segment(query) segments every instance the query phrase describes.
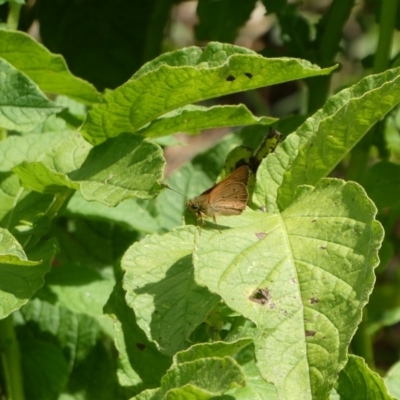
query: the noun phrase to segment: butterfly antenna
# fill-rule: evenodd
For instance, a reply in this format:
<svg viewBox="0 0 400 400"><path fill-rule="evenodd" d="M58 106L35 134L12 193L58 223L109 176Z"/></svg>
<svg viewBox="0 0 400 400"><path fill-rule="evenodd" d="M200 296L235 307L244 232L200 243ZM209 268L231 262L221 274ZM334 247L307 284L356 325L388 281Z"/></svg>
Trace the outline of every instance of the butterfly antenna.
<svg viewBox="0 0 400 400"><path fill-rule="evenodd" d="M167 185L165 185L167 189L171 189L170 190L175 192L179 194L184 197L187 197L178 191L174 189Z"/></svg>

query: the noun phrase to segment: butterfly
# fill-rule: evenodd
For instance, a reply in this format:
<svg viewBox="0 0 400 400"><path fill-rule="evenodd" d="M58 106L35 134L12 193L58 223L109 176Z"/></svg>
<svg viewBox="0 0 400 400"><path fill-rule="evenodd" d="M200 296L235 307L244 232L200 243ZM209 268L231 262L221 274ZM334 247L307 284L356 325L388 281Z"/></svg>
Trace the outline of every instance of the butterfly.
<svg viewBox="0 0 400 400"><path fill-rule="evenodd" d="M200 195L186 202L186 207L196 218L201 220L202 225L204 217L211 217L216 225L216 215L238 215L245 209L248 201L248 196L247 184L250 172L248 165L244 165L236 169L227 177Z"/></svg>

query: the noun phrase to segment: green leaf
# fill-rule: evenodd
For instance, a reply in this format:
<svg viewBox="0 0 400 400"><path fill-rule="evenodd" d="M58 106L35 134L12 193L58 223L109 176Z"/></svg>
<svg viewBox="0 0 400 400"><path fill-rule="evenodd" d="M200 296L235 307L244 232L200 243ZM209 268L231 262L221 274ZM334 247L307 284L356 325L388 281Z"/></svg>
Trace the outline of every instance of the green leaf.
<svg viewBox="0 0 400 400"><path fill-rule="evenodd" d="M220 127L250 125L257 124L270 125L274 123L277 119L269 117L254 117L244 104L239 105L206 107L189 105L170 112L153 121L148 125L136 133L153 138L160 137L183 131L188 134L198 134L201 130Z"/></svg>
<svg viewBox="0 0 400 400"><path fill-rule="evenodd" d="M59 266L52 269L46 280L47 290L52 293L53 297L56 296L58 304L76 313L85 314L99 318L103 317L103 308L107 301L112 291L115 281L112 279L105 279L96 269L81 265L79 266L72 264ZM79 292L75 289L79 287Z"/></svg>
<svg viewBox="0 0 400 400"><path fill-rule="evenodd" d="M361 319L362 309L367 302L375 280L373 269L378 263L377 253L383 237L383 232L379 223L374 220L376 209L359 184L327 179L320 182L316 188L306 186L299 188L294 202L281 214L271 214L249 211L238 217L218 217L217 222L222 232L204 229L198 239L194 254L195 278L198 284L207 286L211 292L220 295L228 306L251 320L265 332L255 342L258 366L263 377L276 386L280 399L291 398L290 393L306 393L311 391L316 398L323 398L330 391L336 375L346 362L347 347ZM226 230L226 225L235 227Z"/></svg>
<svg viewBox="0 0 400 400"><path fill-rule="evenodd" d="M237 2L234 0L223 0L216 2L212 0L199 0L197 7L197 14L199 19L199 23L195 27L196 36L198 41L207 41L214 40L216 41L232 43L236 37L240 27L246 23L255 7L256 0L241 2Z"/></svg>
<svg viewBox="0 0 400 400"><path fill-rule="evenodd" d="M92 84L72 75L68 68L64 58L60 55L52 54L48 49L24 32L16 31L0 30L0 57L6 60L17 69L24 73L38 85L42 91L52 93L65 95L87 104L91 104L100 101L100 95L96 90Z"/></svg>
<svg viewBox="0 0 400 400"><path fill-rule="evenodd" d="M143 198L153 198L158 194L162 187L160 183L163 177L163 171L165 164L161 147L139 136L127 133L93 148L80 168L69 175L72 180L81 181L81 190L83 197L87 200L96 200L113 207L125 199L136 197Z"/></svg>
<svg viewBox="0 0 400 400"><path fill-rule="evenodd" d="M283 209L289 205L297 186L303 184L315 184L323 177L327 176L333 169L375 123L394 107L400 100L400 68L390 70L378 75L370 75L353 86L338 93L329 100L324 107L312 116L282 143L278 147L274 154L266 158L259 168L258 183L255 190L256 198L261 205L265 204L268 211L276 211L277 207Z"/></svg>
<svg viewBox="0 0 400 400"><path fill-rule="evenodd" d="M3 89L0 93L0 127L26 132L31 130L41 123L50 115L60 112L62 108L49 100L37 87L32 81L6 61L0 58L0 72L1 76L0 85Z"/></svg>
<svg viewBox="0 0 400 400"><path fill-rule="evenodd" d="M18 176L22 184L26 189L35 191L46 194L55 194L61 191L65 188L75 189L75 190L79 189L79 183L71 182L66 175L51 170L43 162L25 162L25 161L13 168L13 172Z"/></svg>
<svg viewBox="0 0 400 400"><path fill-rule="evenodd" d="M341 400L364 400L368 398L379 400L394 400L388 393L383 380L377 373L370 370L365 362L362 358L352 355L350 355L347 363L344 369L340 373L339 378L335 386L336 391L339 395Z"/></svg>
<svg viewBox="0 0 400 400"><path fill-rule="evenodd" d="M43 161L33 162L23 162L12 169L20 179L24 187L44 193L57 193L65 188L80 189L83 197L89 201L95 200L109 206L114 206L126 199L134 197L145 198L151 198L156 196L162 187L160 183L165 162L160 147L140 136L129 134L123 134L103 144L93 148L78 135L72 134L49 149L42 157Z"/></svg>
<svg viewBox="0 0 400 400"><path fill-rule="evenodd" d="M56 250L56 242L51 240L41 245L37 245L31 255L31 259L38 261L30 261L21 246L7 230L0 228L0 319L5 318L14 311L18 309L30 299L33 295L44 283L44 275L50 270L50 262Z"/></svg>
<svg viewBox="0 0 400 400"><path fill-rule="evenodd" d="M68 366L61 350L54 344L44 341L32 339L20 342L21 346L21 351L23 355L22 364L24 387L25 393L29 395L29 399L36 400L50 400L56 398L60 392L64 390L68 379Z"/></svg>
<svg viewBox="0 0 400 400"><path fill-rule="evenodd" d="M145 65L126 83L114 91L105 94L102 103L93 107L82 129L83 136L91 143L97 144L124 131L134 132L162 115L186 105L215 97L296 79L330 73L333 68L322 70L306 61L295 59L266 59L249 50L226 44L210 43L203 51L195 46L164 55Z"/></svg>
<svg viewBox="0 0 400 400"><path fill-rule="evenodd" d="M57 148L62 141L68 138L75 133L68 131L63 132L57 132L47 133L39 135L35 134L27 134L22 137L14 136L10 136L0 142L0 172L8 172L17 165L25 161L37 161L42 160L51 162L54 155L54 148ZM82 145L85 143L83 140Z"/></svg>
<svg viewBox="0 0 400 400"><path fill-rule="evenodd" d="M177 365L171 367L161 381L161 387L158 398L164 398L165 394L168 399L168 393L175 388L181 388L181 390L175 390L172 398L180 398L176 396L187 393L186 385L190 384L195 389L189 389L189 393L202 393L203 396L212 396L221 395L230 388L237 387L245 385L245 377L240 367L232 357L215 358L217 357L209 357ZM212 397L199 397L207 399Z"/></svg>
<svg viewBox="0 0 400 400"><path fill-rule="evenodd" d="M279 400L275 387L270 383L265 381L260 374L256 364L255 359L241 366L245 374L246 378L246 386L235 389L226 393L226 396L233 395L235 399L240 400Z"/></svg>
<svg viewBox="0 0 400 400"><path fill-rule="evenodd" d="M41 218L44 221L45 212L49 207L53 201L53 196L39 194L30 192L22 188L19 183L18 177L11 173L0 173L0 226L8 230L21 244L26 240L25 236L32 233L40 224Z"/></svg>
<svg viewBox="0 0 400 400"><path fill-rule="evenodd" d="M196 326L203 322L207 315L219 300L218 296L210 294L207 289L199 287L194 281L191 255L194 248L194 233L197 228L178 228L165 235L152 235L133 245L125 254L121 262L122 268L126 271L123 281L123 286L127 293L126 298L127 303L136 313L139 327L147 334L148 339L157 343L161 351L171 356L177 351L187 347L187 339Z"/></svg>
<svg viewBox="0 0 400 400"><path fill-rule="evenodd" d="M240 354L241 350L250 348L249 345L253 343L253 339L248 337L242 337L229 342L225 342L203 343L194 345L187 350L179 352L174 356L174 364L184 363L208 357L214 357L235 356L235 358L241 365L241 358ZM230 390L225 394L230 395L239 400L252 399L263 399L267 400L278 399L275 389L272 385L266 382L261 376L258 370L255 362L253 345L251 350L252 360L245 360L245 364L241 366L246 376L246 386Z"/></svg>
<svg viewBox="0 0 400 400"><path fill-rule="evenodd" d="M74 364L78 364L84 360L93 349L100 334L101 330L99 325L94 318L88 317L88 314L76 314L65 308L35 298L22 307L20 311L21 324L18 329L19 333L19 340L24 341L29 341L33 336L39 340L46 340L50 335L58 345L60 350L65 354L65 358L70 370L73 368Z"/></svg>
<svg viewBox="0 0 400 400"><path fill-rule="evenodd" d="M217 357L232 356L253 342L252 338L241 338L231 342L220 342L206 343L196 344L192 346L188 349L177 353L174 356L174 363L177 364L195 360L197 359L211 357Z"/></svg>
<svg viewBox="0 0 400 400"><path fill-rule="evenodd" d="M385 378L385 384L390 395L397 399L400 399L400 362L396 362L389 370Z"/></svg>
<svg viewBox="0 0 400 400"><path fill-rule="evenodd" d="M160 227L155 217L153 217L145 207L135 199L128 199L119 204L115 207L111 208L97 202L89 202L85 200L79 192L76 192L69 202L65 214L69 216L79 216L91 220L112 222L128 229L132 229L147 233L153 233L159 230Z"/></svg>

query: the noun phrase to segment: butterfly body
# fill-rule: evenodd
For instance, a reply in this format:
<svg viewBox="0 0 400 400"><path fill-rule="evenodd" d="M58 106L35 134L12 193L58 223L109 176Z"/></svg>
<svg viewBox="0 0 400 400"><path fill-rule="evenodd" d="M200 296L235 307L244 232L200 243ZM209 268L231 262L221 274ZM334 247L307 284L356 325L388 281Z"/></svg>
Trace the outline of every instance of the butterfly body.
<svg viewBox="0 0 400 400"><path fill-rule="evenodd" d="M246 207L248 199L247 183L249 178L249 166L241 166L220 182L200 195L186 202L187 209L198 219L202 222L204 217L211 217L216 224L216 215L239 215Z"/></svg>

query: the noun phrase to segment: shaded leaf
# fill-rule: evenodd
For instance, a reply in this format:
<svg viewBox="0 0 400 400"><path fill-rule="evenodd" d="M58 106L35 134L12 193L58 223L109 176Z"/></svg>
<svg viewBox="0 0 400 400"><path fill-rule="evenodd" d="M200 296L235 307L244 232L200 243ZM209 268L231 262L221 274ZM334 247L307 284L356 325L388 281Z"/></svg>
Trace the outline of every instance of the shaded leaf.
<svg viewBox="0 0 400 400"><path fill-rule="evenodd" d="M187 339L196 326L203 322L209 312L218 301L219 297L209 293L207 289L197 286L194 280L191 254L194 248L194 235L196 228L191 227L174 230L164 235L152 235L133 245L125 254L121 262L122 268L126 271L123 282L123 286L126 291L126 299L128 306L133 308L137 317L138 324L146 334L149 340L154 340L165 354L172 355L178 350L184 349L187 345Z"/></svg>
<svg viewBox="0 0 400 400"><path fill-rule="evenodd" d="M339 399L344 400L362 400L369 398L379 400L394 400L388 393L383 380L377 373L370 370L363 359L354 355L349 355L348 361L344 369L340 373L335 389L339 395Z"/></svg>
<svg viewBox="0 0 400 400"><path fill-rule="evenodd" d="M120 384L128 395L133 396L145 388L158 386L162 377L165 373L171 363L171 359L160 352L153 343L149 341L145 334L138 325L132 309L128 307L125 301L125 293L118 281L113 292L105 308L105 312L109 314L114 320L115 344L119 354L118 363L118 379Z"/></svg>

